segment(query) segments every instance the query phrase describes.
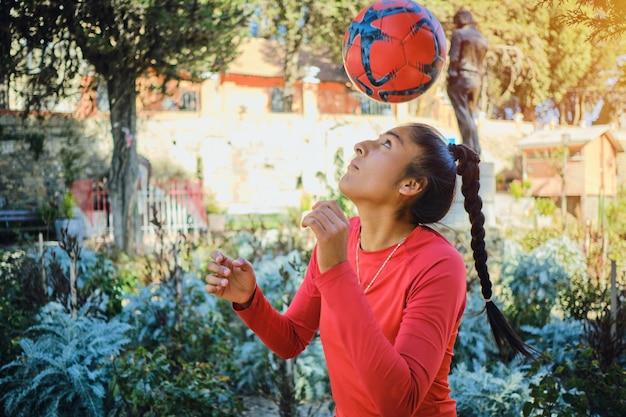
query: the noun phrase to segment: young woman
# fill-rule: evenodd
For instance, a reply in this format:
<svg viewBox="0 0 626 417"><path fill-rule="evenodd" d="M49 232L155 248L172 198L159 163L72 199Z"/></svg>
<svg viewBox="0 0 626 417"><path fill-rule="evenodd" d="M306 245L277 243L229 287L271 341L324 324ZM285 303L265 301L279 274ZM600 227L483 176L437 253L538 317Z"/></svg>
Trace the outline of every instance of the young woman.
<svg viewBox="0 0 626 417"><path fill-rule="evenodd" d="M295 357L307 346L318 329L323 344L337 417L400 416L456 417L456 405L450 394L448 379L455 340L466 302L466 272L462 257L444 237L425 225L442 219L452 204L457 173L463 177L462 191L472 226L472 248L491 324L499 347L508 342L516 350L526 355L532 354L510 329L491 299L491 284L487 270L482 208L479 190L479 157L465 145L446 145L442 137L434 128L420 123L397 127L382 134L378 139L361 142L355 146L356 155L339 184L340 190L358 208L358 217L347 219L336 203L331 201L318 202L303 220L302 226L311 228L317 240L304 280L287 311L282 315L270 305L257 285L253 268L247 260L230 258L219 251L214 251L205 290L232 302L239 315L270 349L283 358Z"/></svg>

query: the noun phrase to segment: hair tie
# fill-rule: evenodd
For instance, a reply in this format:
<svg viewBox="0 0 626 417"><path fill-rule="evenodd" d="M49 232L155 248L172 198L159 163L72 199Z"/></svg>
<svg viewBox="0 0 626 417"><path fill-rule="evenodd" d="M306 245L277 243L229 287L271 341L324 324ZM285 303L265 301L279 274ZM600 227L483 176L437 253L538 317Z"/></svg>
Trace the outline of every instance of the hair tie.
<svg viewBox="0 0 626 417"><path fill-rule="evenodd" d="M484 300L485 304L492 302L491 298L485 298Z"/></svg>

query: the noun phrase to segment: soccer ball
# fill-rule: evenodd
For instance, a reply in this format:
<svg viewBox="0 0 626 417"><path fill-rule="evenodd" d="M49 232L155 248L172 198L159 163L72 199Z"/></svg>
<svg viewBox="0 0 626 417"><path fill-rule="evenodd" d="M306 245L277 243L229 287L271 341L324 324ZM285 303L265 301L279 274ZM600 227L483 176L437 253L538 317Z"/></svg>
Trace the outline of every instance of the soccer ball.
<svg viewBox="0 0 626 417"><path fill-rule="evenodd" d="M354 86L374 100L392 103L405 102L419 97L433 85L442 71L445 62L447 49L444 31L440 23L427 8L411 0L378 0L360 12L347 29L342 46L343 59L346 72Z"/></svg>

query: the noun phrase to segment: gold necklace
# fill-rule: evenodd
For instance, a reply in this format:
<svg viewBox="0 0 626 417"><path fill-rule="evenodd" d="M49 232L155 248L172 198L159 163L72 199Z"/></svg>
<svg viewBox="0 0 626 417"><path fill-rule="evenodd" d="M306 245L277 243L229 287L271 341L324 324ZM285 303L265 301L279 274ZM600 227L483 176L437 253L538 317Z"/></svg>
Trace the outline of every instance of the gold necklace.
<svg viewBox="0 0 626 417"><path fill-rule="evenodd" d="M391 252L387 257L372 279L369 283L364 290L364 293L366 293L374 283L386 265L402 244L406 239L406 235L394 248ZM356 260L356 264L357 280L360 287L361 281L360 275L359 260L359 248L361 244L361 235L359 235L358 241L356 247L356 254L355 258Z"/></svg>

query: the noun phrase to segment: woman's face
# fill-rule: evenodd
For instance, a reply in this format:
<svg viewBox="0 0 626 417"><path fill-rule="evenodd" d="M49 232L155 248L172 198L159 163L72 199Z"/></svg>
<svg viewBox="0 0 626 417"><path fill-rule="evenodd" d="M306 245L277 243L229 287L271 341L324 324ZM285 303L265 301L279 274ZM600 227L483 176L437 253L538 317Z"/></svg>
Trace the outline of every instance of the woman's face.
<svg viewBox="0 0 626 417"><path fill-rule="evenodd" d="M339 185L340 191L353 202L358 205L365 202L376 204L397 204L397 199L401 197L399 191L408 178L405 177L406 169L419 150L418 146L410 139L410 127L401 126L392 129L380 135L378 139L359 142L355 146L356 155L348 167L347 171L341 179Z"/></svg>

